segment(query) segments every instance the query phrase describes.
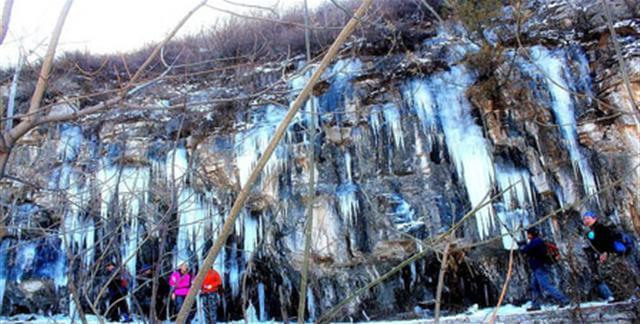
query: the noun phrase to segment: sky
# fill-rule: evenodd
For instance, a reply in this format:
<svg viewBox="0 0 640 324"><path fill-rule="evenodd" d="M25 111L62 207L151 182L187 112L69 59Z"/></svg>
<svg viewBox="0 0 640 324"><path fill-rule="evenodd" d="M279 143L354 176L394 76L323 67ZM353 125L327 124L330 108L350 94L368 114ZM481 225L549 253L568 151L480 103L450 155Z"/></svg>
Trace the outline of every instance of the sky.
<svg viewBox="0 0 640 324"><path fill-rule="evenodd" d="M75 0L65 23L57 53L67 50L85 50L95 53L112 53L132 51L149 43L162 40L184 15L202 0ZM0 66L16 65L20 51L29 53L36 49L40 55L45 51L54 26L65 0L15 0L7 36L0 48ZM178 36L197 32L212 25L217 19L228 15L205 7L200 9L181 30ZM304 0L236 0L233 2L266 6L276 5L280 8L302 4ZM221 0L209 0L209 3L218 7L240 12L247 9L228 4ZM314 8L326 0L308 0L310 7ZM4 5L4 0L0 0L0 4Z"/></svg>

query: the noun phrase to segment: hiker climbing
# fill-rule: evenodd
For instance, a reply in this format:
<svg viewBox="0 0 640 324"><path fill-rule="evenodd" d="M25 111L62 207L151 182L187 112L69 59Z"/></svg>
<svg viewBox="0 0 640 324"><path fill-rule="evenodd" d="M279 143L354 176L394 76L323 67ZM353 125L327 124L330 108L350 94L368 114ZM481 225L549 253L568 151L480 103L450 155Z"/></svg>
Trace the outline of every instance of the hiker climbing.
<svg viewBox="0 0 640 324"><path fill-rule="evenodd" d="M568 305L570 301L559 289L554 286L550 280L550 273L548 266L550 259L547 247L544 240L540 238L539 231L535 228L529 228L527 231L527 238L530 243L520 242L520 252L527 255L531 270L530 285L532 301L532 306L526 310L531 311L541 310L540 299L545 291L547 293L559 302L560 308Z"/></svg>
<svg viewBox="0 0 640 324"><path fill-rule="evenodd" d="M596 260L596 269L594 278L597 283L597 289L599 294L607 301L623 300L628 298L638 291L638 278L625 255L631 254L633 248L633 244L629 244L622 234L615 230L613 226L607 225L600 221L596 213L592 211L588 211L583 214L583 224L588 227L587 237L588 245L588 254L592 255Z"/></svg>

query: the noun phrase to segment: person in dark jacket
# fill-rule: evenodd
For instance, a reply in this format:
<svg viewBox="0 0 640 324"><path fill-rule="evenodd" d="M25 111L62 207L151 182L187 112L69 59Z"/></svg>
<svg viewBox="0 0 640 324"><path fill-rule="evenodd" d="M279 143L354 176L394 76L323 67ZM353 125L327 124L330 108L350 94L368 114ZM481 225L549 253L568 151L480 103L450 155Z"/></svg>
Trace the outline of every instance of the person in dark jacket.
<svg viewBox="0 0 640 324"><path fill-rule="evenodd" d="M150 265L145 264L140 271L137 280L137 289L135 293L136 297L141 309L143 316L149 316L152 305L154 273L154 268ZM157 320L166 320L168 295L170 294L170 288L166 279L161 276L157 277L157 288L155 302L155 315Z"/></svg>
<svg viewBox="0 0 640 324"><path fill-rule="evenodd" d="M127 304L128 282L125 276L123 276L122 272L118 271L114 263L109 262L105 267L107 283L107 292L108 304L107 319L116 322L127 322L131 321Z"/></svg>
<svg viewBox="0 0 640 324"><path fill-rule="evenodd" d="M588 232L587 236L590 242L590 244L598 255L598 258L601 263L605 262L609 256L615 252L614 245L617 235L614 229L609 226L604 225L598 221L597 216L594 212L588 211L583 214L583 224L588 227L590 231Z"/></svg>
<svg viewBox="0 0 640 324"><path fill-rule="evenodd" d="M540 297L546 292L559 302L560 308L569 304L570 300L557 288L550 282L546 261L548 257L545 242L539 236L539 231L535 228L529 228L527 231L527 237L530 243L520 242L520 252L527 255L530 268L532 272L531 274L530 285L532 297L532 305L526 311L533 311L540 310Z"/></svg>
<svg viewBox="0 0 640 324"><path fill-rule="evenodd" d="M640 279L638 276L627 263L624 256L616 254L614 242L620 239L620 234L611 226L607 226L598 220L597 214L592 211L588 211L583 214L583 224L588 227L587 236L590 250L596 259L596 273L595 278L598 283L597 286L598 293L606 300L610 302L629 298L632 294L637 293Z"/></svg>
<svg viewBox="0 0 640 324"><path fill-rule="evenodd" d="M609 302L615 301L614 300L613 294L602 276L602 267L599 266L608 260L609 253L613 253L614 235L612 229L609 227L604 225L597 221L596 213L588 211L583 214L583 224L589 228L587 235L592 254L597 258L596 266L598 274L595 278L597 282L597 289L602 298Z"/></svg>

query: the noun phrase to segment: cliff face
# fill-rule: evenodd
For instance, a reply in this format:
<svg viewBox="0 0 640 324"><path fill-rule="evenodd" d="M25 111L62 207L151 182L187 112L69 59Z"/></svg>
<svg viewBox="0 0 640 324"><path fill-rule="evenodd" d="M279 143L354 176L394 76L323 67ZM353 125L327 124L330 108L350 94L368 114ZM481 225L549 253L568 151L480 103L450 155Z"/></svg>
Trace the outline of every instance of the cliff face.
<svg viewBox="0 0 640 324"><path fill-rule="evenodd" d="M591 209L630 233L640 232L640 201L636 193L640 174L640 144L637 118L599 4L586 1L530 1L521 13L529 18L519 28L514 8L505 8L499 23L485 32L483 44L452 20L444 27L414 26L423 37L412 52L383 55L364 54L344 56L330 67L291 126L265 169L215 266L224 277L225 295L221 318L239 319L245 311L261 319L293 317L296 311L304 242L303 229L307 203L310 168L316 167L317 182L313 229L311 280L307 301L309 318L314 319L356 290L422 248L414 240L437 237L490 195L510 189L460 226L446 277L442 304L450 312L475 304L494 305L504 280L510 247L514 244L508 230L532 224L561 207L568 209L539 224L546 237L557 243L568 261L556 270L562 289L576 295L590 294L589 268L579 213ZM8 173L26 181L2 180L2 198L5 230L0 251L0 314L33 313L74 313L75 305L70 304L68 284L74 281L86 312L103 283L94 269L108 260L118 260L132 276L146 264L159 264L164 276L182 259L197 265L217 236L231 205L287 109L310 75L301 58L296 58L182 83L164 81L153 83L114 111L68 124L44 126L28 134L13 151ZM440 264L435 254L414 263L350 303L341 316L355 319L386 318L433 304ZM615 27L628 70L635 99L640 98L640 23L637 5L614 0ZM527 275L524 262L518 259L506 298L509 303L527 300ZM51 113L83 107L72 103L56 106ZM62 87L71 91L78 88L71 76ZM268 85L273 85L249 102L241 101ZM308 128L319 131L315 143L309 142ZM309 149L315 150L315 161L308 160ZM128 301L135 306L135 294Z"/></svg>

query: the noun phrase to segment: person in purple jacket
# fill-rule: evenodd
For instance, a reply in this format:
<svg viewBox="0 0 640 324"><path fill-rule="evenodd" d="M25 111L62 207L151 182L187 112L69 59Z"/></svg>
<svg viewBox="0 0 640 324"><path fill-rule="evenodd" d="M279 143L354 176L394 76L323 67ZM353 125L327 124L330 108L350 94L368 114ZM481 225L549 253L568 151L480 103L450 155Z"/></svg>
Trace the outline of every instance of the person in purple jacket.
<svg viewBox="0 0 640 324"><path fill-rule="evenodd" d="M192 274L189 272L189 268L187 262L182 262L177 270L172 273L169 279L169 284L172 288L171 298L175 304L175 309L176 314L178 314L190 289L194 278ZM192 320L195 315L191 311L189 317L186 322L188 323Z"/></svg>

